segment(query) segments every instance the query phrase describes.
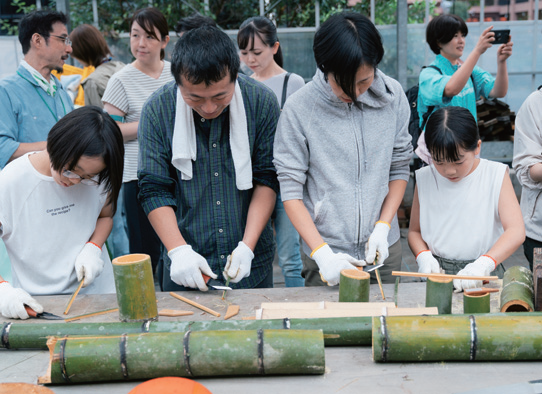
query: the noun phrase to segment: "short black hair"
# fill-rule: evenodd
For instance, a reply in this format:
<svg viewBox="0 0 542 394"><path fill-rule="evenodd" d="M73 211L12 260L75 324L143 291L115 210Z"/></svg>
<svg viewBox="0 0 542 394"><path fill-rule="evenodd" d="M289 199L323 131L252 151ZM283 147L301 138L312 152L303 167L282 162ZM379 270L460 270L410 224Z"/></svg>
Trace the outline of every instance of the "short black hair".
<svg viewBox="0 0 542 394"><path fill-rule="evenodd" d="M105 182L105 190L109 195L108 201L112 206L115 213L117 200L122 183L122 178L124 162L124 146L122 134L116 122L98 106L84 106L70 112L58 121L49 132L47 140L47 150L50 158L51 166L55 171L60 172L64 169L73 170L82 156L91 157L102 157L106 167L99 175L99 183Z"/></svg>
<svg viewBox="0 0 542 394"><path fill-rule="evenodd" d="M440 45L444 45L451 41L454 36L460 31L466 37L468 34L468 28L463 19L458 16L450 14L443 14L432 19L428 24L426 30L426 40L434 54L440 54Z"/></svg>
<svg viewBox="0 0 542 394"><path fill-rule="evenodd" d="M261 41L268 46L271 47L277 42L278 42L277 29L271 20L263 16L256 16L248 19L243 22L240 27L237 36L237 42L240 50L246 50L251 42L252 47L248 49L254 49L254 37L258 36ZM281 67L283 66L283 57L280 45L273 57L274 61Z"/></svg>
<svg viewBox="0 0 542 394"><path fill-rule="evenodd" d="M216 23L211 17L203 15L197 12L195 12L189 16L181 19L177 22L175 29L176 33L180 35L186 32L199 27L204 26L210 26L217 27Z"/></svg>
<svg viewBox="0 0 542 394"><path fill-rule="evenodd" d="M342 12L332 16L324 22L315 34L313 48L317 66L324 74L327 80L328 74L332 73L337 83L353 102L357 101L355 85L355 80L358 69L363 65L369 65L376 69L383 57L384 50L380 34L370 19L358 13L352 12Z"/></svg>
<svg viewBox="0 0 542 394"><path fill-rule="evenodd" d="M64 13L52 10L38 10L29 13L24 16L19 23L19 30L18 35L19 41L22 47L23 54L26 55L30 49L30 45L33 34L37 33L44 37L48 44L49 35L53 30L53 24L59 22L65 25L68 25L68 18Z"/></svg>
<svg viewBox="0 0 542 394"><path fill-rule="evenodd" d="M449 106L438 109L429 116L425 130L425 142L433 160L439 162L454 162L459 160L459 148L469 151L473 151L477 148L480 137L477 123L470 111L463 107L453 106Z"/></svg>
<svg viewBox="0 0 542 394"><path fill-rule="evenodd" d="M221 80L229 74L231 82L235 82L237 77L240 65L240 60L235 45L228 35L216 27L204 26L186 32L177 42L172 53L171 64L171 71L177 84L182 87L181 76L192 84L197 84L204 83L208 86Z"/></svg>
<svg viewBox="0 0 542 394"><path fill-rule="evenodd" d="M166 17L156 8L152 7L149 7L140 9L135 12L130 22L130 35L134 21L148 34L155 39L159 41L164 41L165 37L169 36L169 29ZM165 56L165 51L161 48L160 56L160 60L163 60ZM158 30L161 36L162 37L157 37L154 28Z"/></svg>

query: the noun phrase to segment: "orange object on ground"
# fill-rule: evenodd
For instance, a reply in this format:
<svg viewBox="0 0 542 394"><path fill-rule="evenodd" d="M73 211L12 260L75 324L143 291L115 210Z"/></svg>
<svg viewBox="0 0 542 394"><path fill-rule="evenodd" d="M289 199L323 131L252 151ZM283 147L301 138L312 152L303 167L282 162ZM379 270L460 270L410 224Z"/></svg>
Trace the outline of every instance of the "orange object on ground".
<svg viewBox="0 0 542 394"><path fill-rule="evenodd" d="M186 378L176 377L161 377L163 378L158 378L147 381L137 386L127 394L207 394L213 394L201 384L195 381Z"/></svg>

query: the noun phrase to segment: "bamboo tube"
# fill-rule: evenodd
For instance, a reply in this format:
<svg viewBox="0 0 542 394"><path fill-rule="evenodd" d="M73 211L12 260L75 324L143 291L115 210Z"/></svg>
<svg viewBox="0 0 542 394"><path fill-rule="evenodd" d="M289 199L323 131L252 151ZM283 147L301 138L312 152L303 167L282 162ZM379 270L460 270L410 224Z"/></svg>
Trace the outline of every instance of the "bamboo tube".
<svg viewBox="0 0 542 394"><path fill-rule="evenodd" d="M59 384L110 381L143 380L166 376L190 377L219 376L314 374L323 374L325 369L323 330L251 330L249 331L211 331L203 332L191 331L176 333L125 334L118 336L81 337L65 338L51 337L48 341L50 353L50 367L46 375L39 379L39 383L50 384Z"/></svg>
<svg viewBox="0 0 542 394"><path fill-rule="evenodd" d="M437 307L440 314L450 314L452 306L452 298L454 286L452 278L428 277L426 284L426 298L425 307Z"/></svg>
<svg viewBox="0 0 542 394"><path fill-rule="evenodd" d="M372 330L373 356L375 362L410 362L419 361L423 362L454 361L503 361L538 360L542 359L542 315L517 313L512 316L505 314L468 315L386 317L374 317Z"/></svg>
<svg viewBox="0 0 542 394"><path fill-rule="evenodd" d="M369 302L370 284L370 274L366 272L355 269L346 269L341 271L340 275L339 292L339 302Z"/></svg>
<svg viewBox="0 0 542 394"><path fill-rule="evenodd" d="M490 313L490 292L482 295L470 295L464 292L463 299L464 314L481 313Z"/></svg>
<svg viewBox="0 0 542 394"><path fill-rule="evenodd" d="M131 254L116 258L112 261L119 309L119 317L122 322L133 322L151 320L158 320L158 315L155 290L150 257L145 254Z"/></svg>
<svg viewBox="0 0 542 394"><path fill-rule="evenodd" d="M497 280L500 278L497 276L475 276L453 275L449 274L433 273L429 274L416 272L392 271L392 276L398 276L421 277L431 278L436 277L445 277L453 279L475 280L479 280L486 281Z"/></svg>
<svg viewBox="0 0 542 394"><path fill-rule="evenodd" d="M534 310L533 298L534 290L532 271L522 266L515 266L506 270L503 279L503 288L501 294L501 312L521 312L525 311L530 312Z"/></svg>

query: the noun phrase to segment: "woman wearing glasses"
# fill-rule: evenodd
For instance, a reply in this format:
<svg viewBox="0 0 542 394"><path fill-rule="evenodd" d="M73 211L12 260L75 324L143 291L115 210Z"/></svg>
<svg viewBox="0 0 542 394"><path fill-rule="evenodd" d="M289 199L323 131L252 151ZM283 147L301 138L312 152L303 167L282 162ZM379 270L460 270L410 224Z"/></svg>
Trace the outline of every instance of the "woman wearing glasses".
<svg viewBox="0 0 542 394"><path fill-rule="evenodd" d="M29 318L23 305L27 305L40 314L44 308L30 295L71 294L83 279L82 293L115 293L112 268L107 251L103 246L112 228L112 220L122 179L124 149L122 135L116 123L99 108L91 106L74 110L61 119L51 130L48 136L46 150L35 153L28 153L8 164L0 174L0 235L6 246L12 269L12 284L0 278L0 313L7 318Z"/></svg>

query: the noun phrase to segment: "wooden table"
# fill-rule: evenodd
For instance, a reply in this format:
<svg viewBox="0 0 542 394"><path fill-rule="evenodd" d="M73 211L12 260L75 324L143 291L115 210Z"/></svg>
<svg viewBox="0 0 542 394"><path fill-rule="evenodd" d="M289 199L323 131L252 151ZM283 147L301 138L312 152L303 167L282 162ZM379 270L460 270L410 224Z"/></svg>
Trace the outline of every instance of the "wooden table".
<svg viewBox="0 0 542 394"><path fill-rule="evenodd" d="M379 364L372 362L371 347L327 347L325 351L326 357L326 374L314 376L288 376L213 378L196 379L215 394L226 393L312 393L358 393L368 390L372 393L393 393L397 392L418 393L455 393L513 384L524 384L528 381L542 378L542 365L536 362L422 363ZM222 318L229 303L240 305L240 313L232 319L254 316L262 302L338 301L338 287L319 287L315 288L283 288L228 291L226 300L221 300L222 292L184 292L182 295L221 313L222 317L218 318L201 311L172 297L167 293L157 293L158 309L177 309L194 311L194 315L182 317L160 317L160 321L214 320ZM48 353L44 351L10 350L0 349L0 382L17 382L36 383L37 377L43 375L48 365ZM79 295L73 304L68 317L116 307L116 295ZM127 393L140 382L93 384L71 386L48 386L56 393ZM398 294L398 307L425 306L425 283L401 283ZM48 312L62 315L70 296L36 297ZM86 318L80 322L118 322L118 312ZM452 313L462 313L462 294L454 294ZM370 302L382 302L381 296L377 285L371 285ZM383 285L388 302L394 300L394 285ZM493 313L498 310L498 292L491 295ZM35 324L38 320L30 319L14 323ZM0 318L0 322L13 321Z"/></svg>

